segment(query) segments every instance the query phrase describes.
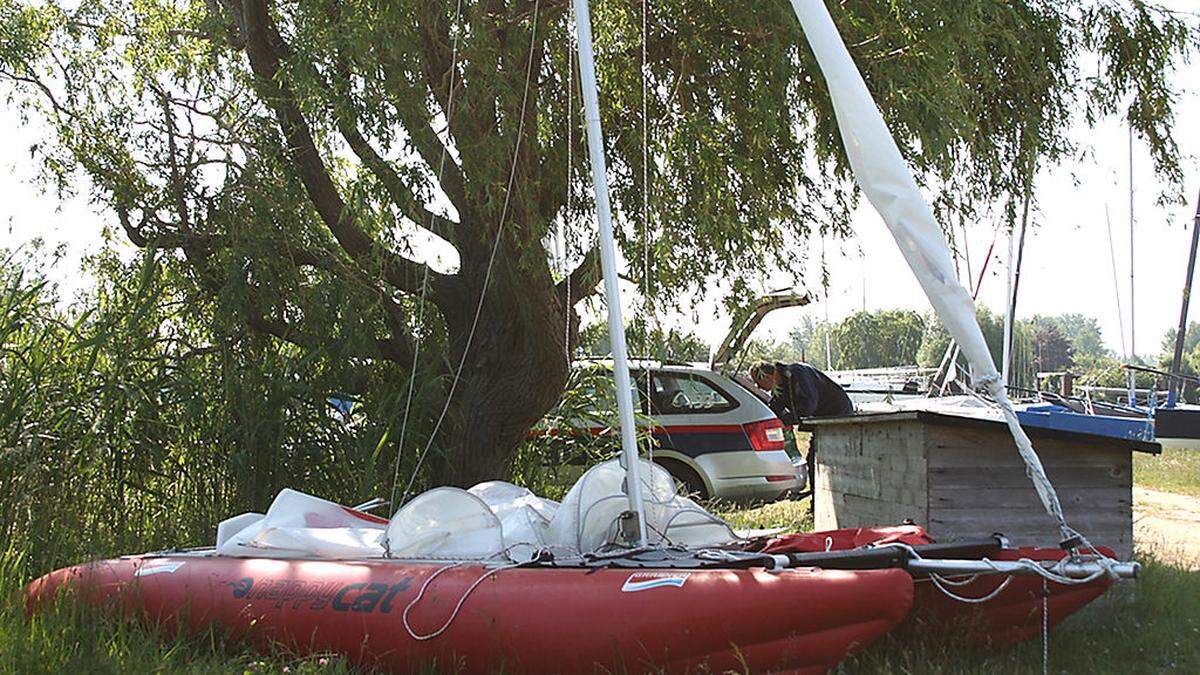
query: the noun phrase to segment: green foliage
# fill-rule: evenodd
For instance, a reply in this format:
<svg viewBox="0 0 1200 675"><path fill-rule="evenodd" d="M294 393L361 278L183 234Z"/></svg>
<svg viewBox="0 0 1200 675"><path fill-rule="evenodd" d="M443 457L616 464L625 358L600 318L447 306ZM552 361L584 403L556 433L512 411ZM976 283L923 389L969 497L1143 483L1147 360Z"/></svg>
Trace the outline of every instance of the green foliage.
<svg viewBox="0 0 1200 675"><path fill-rule="evenodd" d="M1071 349L1075 358L1089 358L1093 359L1111 355L1111 351L1105 345L1099 323L1096 318L1076 313L1066 313L1052 316L1034 316L1032 322L1036 324L1047 324L1052 325L1064 336L1069 340Z"/></svg>
<svg viewBox="0 0 1200 675"><path fill-rule="evenodd" d="M838 362L838 346L833 343L831 335L829 339L829 355L831 359L826 359L826 342L828 327L824 322L818 321L810 316L804 316L799 326L790 331L787 347L789 352L798 355L798 359L786 359L802 361L824 370L835 369ZM784 361L784 359L755 359L758 360Z"/></svg>
<svg viewBox="0 0 1200 675"><path fill-rule="evenodd" d="M1031 323L1033 336L1034 368L1040 372L1061 372L1069 369L1073 366L1074 349L1071 343L1055 324L1050 322L1040 322L1035 318Z"/></svg>
<svg viewBox="0 0 1200 675"><path fill-rule="evenodd" d="M858 369L915 364L926 329L926 321L919 313L908 310L885 310L876 312L857 311L833 327L831 338L838 346L839 367L843 369Z"/></svg>
<svg viewBox="0 0 1200 675"><path fill-rule="evenodd" d="M561 400L540 422L519 450L515 461L511 480L549 498L560 499L586 469L599 462L613 458L620 452L619 423L614 381L610 367L581 365L572 369L568 384ZM647 383L637 375L646 371L634 371L635 437L641 451L648 454L654 441L651 431L654 422L640 406Z"/></svg>
<svg viewBox="0 0 1200 675"><path fill-rule="evenodd" d="M679 328L654 325L647 330L645 321L635 318L626 328L626 343L629 354L634 358L645 358L661 361L673 360L688 363L706 362L710 356L710 347L705 341L695 334ZM607 322L602 321L589 325L580 331L578 348L581 354L591 356L603 356L612 354Z"/></svg>
<svg viewBox="0 0 1200 675"><path fill-rule="evenodd" d="M720 516L736 529L765 529L784 527L791 531L812 531L813 525L812 500L793 501L783 500L749 508L731 509L719 512Z"/></svg>
<svg viewBox="0 0 1200 675"><path fill-rule="evenodd" d="M1180 374L1196 377L1200 372L1200 323L1192 321L1188 324L1184 339L1183 351L1180 367ZM1173 365L1175 344L1177 329L1171 327L1164 336L1161 343L1161 352L1157 361L1157 368L1168 372L1172 371ZM1195 383L1184 382L1181 392L1185 400L1194 402L1200 398L1200 390ZM1167 386L1170 384L1165 382L1161 386Z"/></svg>
<svg viewBox="0 0 1200 675"><path fill-rule="evenodd" d="M108 254L92 263L97 282L74 306L64 307L44 279L28 271L37 264L11 256L0 265L0 479L0 534L30 572L98 556L176 545L201 545L213 541L215 523L237 512L264 509L280 488L291 487L346 502L388 495L403 411L406 380L388 372L359 371L361 391L346 390L344 364L327 354L302 349L212 322L202 299L184 294L168 282L173 270L152 252L127 264ZM357 401L349 413L341 413L329 401L334 398ZM425 424L411 423L406 432L416 437L429 433ZM403 481L412 473L413 458L406 456L400 474ZM418 391L413 409L427 404Z"/></svg>

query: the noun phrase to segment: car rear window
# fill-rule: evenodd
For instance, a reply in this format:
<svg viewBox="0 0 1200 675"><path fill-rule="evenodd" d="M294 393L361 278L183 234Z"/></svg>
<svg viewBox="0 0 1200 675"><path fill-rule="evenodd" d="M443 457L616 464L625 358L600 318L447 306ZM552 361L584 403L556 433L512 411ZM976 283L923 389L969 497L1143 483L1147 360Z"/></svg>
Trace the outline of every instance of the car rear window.
<svg viewBox="0 0 1200 675"><path fill-rule="evenodd" d="M737 402L730 396L709 380L695 373L663 371L653 372L652 385L653 389L650 393L652 408L657 414L696 414L725 412L737 408Z"/></svg>

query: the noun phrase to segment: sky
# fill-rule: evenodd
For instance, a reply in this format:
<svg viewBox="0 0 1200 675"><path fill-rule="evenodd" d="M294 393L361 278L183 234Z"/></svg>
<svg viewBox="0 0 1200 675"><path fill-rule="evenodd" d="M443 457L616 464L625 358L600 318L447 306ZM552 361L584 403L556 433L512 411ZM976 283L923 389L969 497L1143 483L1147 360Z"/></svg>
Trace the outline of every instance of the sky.
<svg viewBox="0 0 1200 675"><path fill-rule="evenodd" d="M1107 345L1120 355L1128 352L1130 339L1130 190L1128 132L1120 119L1104 119L1092 130L1080 124L1072 133L1090 152L1075 161L1041 170L1034 183L1038 208L1032 215L1022 265L1017 317L1075 312L1098 318ZM1171 76L1179 95L1174 137L1180 149L1186 204L1158 205L1164 184L1153 172L1147 148L1135 139L1133 146L1134 337L1138 354L1156 354L1165 333L1176 325L1200 180L1200 125L1195 123L1200 106L1200 62L1181 65ZM78 273L81 257L102 247L101 226L113 217L90 206L83 183L78 196L63 199L37 185L38 168L30 161L30 146L39 141L39 128L22 124L15 110L0 109L0 127L6 130L0 149L0 247L14 249L38 237L50 248L62 247L63 257L48 273L68 298L89 281ZM927 312L930 308L879 216L864 202L852 219L853 239L825 242L831 284L827 296L804 308L781 310L765 320L756 336L783 340L805 315L836 321L855 311L904 308ZM730 327L717 297L705 298L695 316L666 318L694 331L715 347ZM998 312L1005 306L1006 286L1004 277L1007 236L998 237L979 300ZM967 223L967 247L976 276L995 233L995 222ZM1200 302L1194 302L1189 316L1200 321ZM1112 248L1106 223L1106 211L1111 222ZM819 287L809 288L818 295L825 295ZM1195 4L1180 0L1181 9Z"/></svg>

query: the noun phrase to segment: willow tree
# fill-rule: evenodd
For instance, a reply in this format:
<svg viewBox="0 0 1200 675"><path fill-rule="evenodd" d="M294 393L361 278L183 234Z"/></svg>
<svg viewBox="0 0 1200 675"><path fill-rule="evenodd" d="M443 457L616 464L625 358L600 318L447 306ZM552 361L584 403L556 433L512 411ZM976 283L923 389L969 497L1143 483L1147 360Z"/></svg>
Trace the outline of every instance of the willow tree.
<svg viewBox="0 0 1200 675"><path fill-rule="evenodd" d="M504 475L516 446L563 389L579 303L595 293L598 279L569 15L565 0L357 1L335 0L84 0L78 3L0 1L0 63L13 97L49 131L34 152L65 189L80 175L99 208L135 246L158 250L215 307L231 337L246 329L292 344L299 352L351 364L356 372L410 373L414 363L437 366L421 378L448 406L429 464L437 480L460 483ZM622 246L629 261L629 275L663 302L723 277L735 297L774 269L793 270L800 246L815 229L845 233L855 199L824 84L787 3L602 0L593 3L604 120ZM1075 150L1067 130L1076 122L1122 112L1151 149L1161 172L1176 180L1169 69L1194 37L1191 19L1136 2L1007 0L853 0L833 4L835 20L908 157L938 193L938 205L966 213L1019 191L1034 157L1051 162ZM426 265L433 251L452 251L448 267ZM555 239L568 241L566 260L553 254ZM426 438L408 438L404 452L427 445Z"/></svg>

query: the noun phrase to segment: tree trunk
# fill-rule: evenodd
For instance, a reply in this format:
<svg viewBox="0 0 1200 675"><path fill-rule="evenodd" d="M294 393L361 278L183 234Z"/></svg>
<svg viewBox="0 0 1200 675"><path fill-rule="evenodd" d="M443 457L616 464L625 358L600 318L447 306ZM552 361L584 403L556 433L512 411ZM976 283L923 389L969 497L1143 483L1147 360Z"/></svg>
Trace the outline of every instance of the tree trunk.
<svg viewBox="0 0 1200 675"><path fill-rule="evenodd" d="M433 484L468 487L482 481L507 478L517 447L527 438L528 430L560 400L569 372L567 341L567 320L574 330L578 321L556 293L548 272L524 270L514 256L505 261L501 250L487 294L439 442L435 441L428 463ZM446 315L456 367L471 328L479 295L480 282Z"/></svg>

